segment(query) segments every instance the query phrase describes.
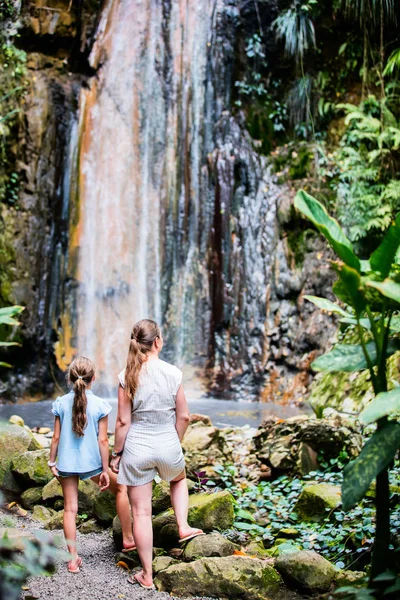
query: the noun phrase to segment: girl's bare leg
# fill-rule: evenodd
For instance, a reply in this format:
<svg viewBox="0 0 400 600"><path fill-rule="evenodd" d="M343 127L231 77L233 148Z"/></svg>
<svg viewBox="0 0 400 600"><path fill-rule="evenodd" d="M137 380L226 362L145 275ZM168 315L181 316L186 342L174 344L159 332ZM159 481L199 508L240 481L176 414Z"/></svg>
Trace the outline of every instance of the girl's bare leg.
<svg viewBox="0 0 400 600"><path fill-rule="evenodd" d="M171 501L175 514L177 522L179 534L179 538L184 538L198 531L202 531L189 526L187 519L188 519L188 513L189 497L185 471L184 471L170 482L170 489Z"/></svg>
<svg viewBox="0 0 400 600"><path fill-rule="evenodd" d="M147 585L152 585L152 569L153 547L152 510L152 481L142 486L128 486L128 492L133 514L133 532L136 545L143 569L141 573L134 577L140 577L141 582Z"/></svg>
<svg viewBox="0 0 400 600"><path fill-rule="evenodd" d="M73 568L77 567L78 556L76 548L76 520L78 509L78 482L79 480L77 476L73 476L64 478L60 477L60 482L62 487L64 499L64 518L63 522L64 528L64 533L68 549L73 558L70 562L70 566Z"/></svg>
<svg viewBox="0 0 400 600"><path fill-rule="evenodd" d="M117 475L109 469L110 484L109 489L116 497L116 505L117 513L121 523L123 539L123 547L126 548L134 546L134 541L132 529L131 510L126 486L117 484ZM91 479L98 484L99 481L99 474Z"/></svg>

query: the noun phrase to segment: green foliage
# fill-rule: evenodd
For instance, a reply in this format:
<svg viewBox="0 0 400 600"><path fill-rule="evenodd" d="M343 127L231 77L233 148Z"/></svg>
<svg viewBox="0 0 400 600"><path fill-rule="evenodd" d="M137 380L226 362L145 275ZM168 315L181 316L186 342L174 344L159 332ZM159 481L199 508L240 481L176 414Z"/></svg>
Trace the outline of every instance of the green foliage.
<svg viewBox="0 0 400 600"><path fill-rule="evenodd" d="M399 336L389 325L395 311L400 311L400 277L397 259L400 242L400 214L387 233L382 242L368 260L358 261L358 268L354 260L355 254L336 221L332 220L319 202L304 192L299 192L296 197L295 205L325 236L332 247L344 262L331 263L340 277L333 287L333 291L340 300L346 304L346 312L351 312L356 325L357 344L336 345L332 351L317 359L312 365L326 371L354 371L368 369L376 398L368 417L376 417L377 429L365 445L360 455L345 468L342 489L343 507L348 510L363 498L373 478L377 477L376 492L376 504L379 517L375 543L379 549L373 554L372 577L378 575L389 563L389 525L388 498L389 492L386 470L393 460L400 446L400 423L386 420L390 414L390 403L386 394L388 390L388 374L387 357L399 347ZM360 131L371 132L376 124L370 123ZM377 409L378 398L382 404L382 411ZM361 120L358 113L353 119Z"/></svg>
<svg viewBox="0 0 400 600"><path fill-rule="evenodd" d="M11 306L7 307L0 308L0 333L3 329L2 325L3 326L8 326L17 327L21 324L14 317L19 314L25 309L21 306ZM6 347L20 345L15 342L5 341L2 339L0 339L0 347ZM0 362L0 367L11 367L11 365L4 362Z"/></svg>
<svg viewBox="0 0 400 600"><path fill-rule="evenodd" d="M376 235L388 228L394 215L400 209L400 184L398 180L400 173L399 149L400 143L400 123L389 109L385 100L379 102L374 96L370 96L358 106L347 104L339 104L337 108L345 110L345 122L346 128L340 143L340 148L334 156L340 169L337 186L338 198L338 215L351 241L362 240L372 234Z"/></svg>
<svg viewBox="0 0 400 600"><path fill-rule="evenodd" d="M308 0L302 1L298 0L294 0L290 7L280 13L271 26L275 31L276 39L284 41L284 50L287 56L293 58L298 62L302 60L307 50L314 47L316 42L315 37L315 30L313 22L311 18L311 11L314 5L317 4L317 0Z"/></svg>
<svg viewBox="0 0 400 600"><path fill-rule="evenodd" d="M398 77L400 70L400 48L397 48L392 52L387 61L385 68L383 72L383 77L389 76L394 76Z"/></svg>

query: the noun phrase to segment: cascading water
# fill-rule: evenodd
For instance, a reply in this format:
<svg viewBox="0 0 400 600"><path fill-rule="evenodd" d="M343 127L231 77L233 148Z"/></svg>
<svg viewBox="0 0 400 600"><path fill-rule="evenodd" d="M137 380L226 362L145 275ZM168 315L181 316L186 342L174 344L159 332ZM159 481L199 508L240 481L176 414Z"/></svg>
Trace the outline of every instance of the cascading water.
<svg viewBox="0 0 400 600"><path fill-rule="evenodd" d="M216 0L170 2L130 0L110 0L104 11L90 61L98 71L89 88L82 91L80 103L79 199L81 214L78 229L79 252L77 306L78 331L77 350L93 358L102 374L102 383L108 387L114 385L116 374L124 365L131 326L138 319L147 317L162 321L165 313L174 314L181 323L186 317L187 291L200 224L200 186L206 66ZM165 265L172 259L173 276L183 296L172 293L176 306L165 308ZM177 235L180 240L179 256L166 257L165 235Z"/></svg>

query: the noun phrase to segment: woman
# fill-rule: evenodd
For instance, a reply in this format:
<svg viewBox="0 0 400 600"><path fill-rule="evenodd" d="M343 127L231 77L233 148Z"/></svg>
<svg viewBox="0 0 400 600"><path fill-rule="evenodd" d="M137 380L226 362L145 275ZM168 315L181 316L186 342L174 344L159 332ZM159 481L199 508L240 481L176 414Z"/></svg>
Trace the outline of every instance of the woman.
<svg viewBox="0 0 400 600"><path fill-rule="evenodd" d="M152 483L156 474L170 483L171 502L176 516L180 543L204 533L188 525L188 491L183 453L180 443L189 424L189 411L182 385L182 373L178 368L159 359L159 354L163 346L163 340L159 327L154 321L145 319L135 324L132 330L126 369L119 374L118 411L115 434L115 445L111 466L118 474L118 484L127 485L133 516L133 534L143 569L128 580L132 583L137 583L146 589L154 589L152 574L153 545L152 514Z"/></svg>

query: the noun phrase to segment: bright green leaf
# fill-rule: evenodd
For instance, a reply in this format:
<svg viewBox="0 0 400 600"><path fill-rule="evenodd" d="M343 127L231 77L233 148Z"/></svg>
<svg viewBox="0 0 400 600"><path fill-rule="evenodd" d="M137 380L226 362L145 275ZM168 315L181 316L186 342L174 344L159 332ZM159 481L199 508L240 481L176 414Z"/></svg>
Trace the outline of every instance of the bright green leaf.
<svg viewBox="0 0 400 600"><path fill-rule="evenodd" d="M361 421L367 424L374 422L381 418L391 414L400 410L400 387L387 392L379 393L361 413L359 417Z"/></svg>
<svg viewBox="0 0 400 600"><path fill-rule="evenodd" d="M323 205L303 190L301 190L296 194L294 206L307 217L318 229L326 238L339 257L348 265L360 272L360 262L353 250L352 244L346 236L336 220L330 217Z"/></svg>
<svg viewBox="0 0 400 600"><path fill-rule="evenodd" d="M376 289L384 296L393 300L398 303L400 303L400 284L390 279L385 279L383 282L367 281L366 284L368 286Z"/></svg>
<svg viewBox="0 0 400 600"><path fill-rule="evenodd" d="M400 245L400 212L386 233L380 245L373 253L370 258L370 264L373 270L381 274L382 279L386 278L389 274L398 249Z"/></svg>
<svg viewBox="0 0 400 600"><path fill-rule="evenodd" d="M310 295L305 295L304 298L308 300L314 304L322 310L340 314L347 317L351 315L343 309L338 305L326 299Z"/></svg>
<svg viewBox="0 0 400 600"><path fill-rule="evenodd" d="M364 310L366 306L366 300L362 290L361 277L357 271L343 263L335 262L331 264L332 266L339 276L340 280L342 284L341 289L345 294L347 299L347 303L351 305L355 311L359 316Z"/></svg>
<svg viewBox="0 0 400 600"><path fill-rule="evenodd" d="M239 518L255 523L256 521L253 515L248 511L240 508L241 509L238 509L236 513L236 517Z"/></svg>
<svg viewBox="0 0 400 600"><path fill-rule="evenodd" d="M393 459L400 445L400 424L393 422L389 422L383 427L375 432L366 443L359 456L345 467L343 473L344 477L342 487L342 499L343 509L347 511L359 502L365 495L371 483L381 471L387 467Z"/></svg>
<svg viewBox="0 0 400 600"><path fill-rule="evenodd" d="M364 329L371 330L371 323L369 319L367 318L362 318L358 320L360 324ZM357 325L357 318L348 317L340 319L341 324L342 323L354 325Z"/></svg>
<svg viewBox="0 0 400 600"><path fill-rule="evenodd" d="M20 314L24 309L24 307L16 305L12 306L11 306L0 308L0 318L4 316L15 316L16 314Z"/></svg>
<svg viewBox="0 0 400 600"><path fill-rule="evenodd" d="M13 366L8 363L2 362L1 362L0 360L0 367L12 368L11 367Z"/></svg>
<svg viewBox="0 0 400 600"><path fill-rule="evenodd" d="M311 365L312 368L318 371L334 372L339 371L346 372L350 372L362 370L368 368L368 365L363 352L362 346L357 344L337 344L332 350L317 358ZM375 342L369 342L366 346L368 354L371 360L372 365L377 364L377 356ZM391 355L395 352L400 349L400 340L390 340L387 349L387 356Z"/></svg>
<svg viewBox="0 0 400 600"><path fill-rule="evenodd" d="M16 342L6 342L0 341L0 346L4 347L15 346L20 346L20 344Z"/></svg>

